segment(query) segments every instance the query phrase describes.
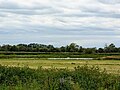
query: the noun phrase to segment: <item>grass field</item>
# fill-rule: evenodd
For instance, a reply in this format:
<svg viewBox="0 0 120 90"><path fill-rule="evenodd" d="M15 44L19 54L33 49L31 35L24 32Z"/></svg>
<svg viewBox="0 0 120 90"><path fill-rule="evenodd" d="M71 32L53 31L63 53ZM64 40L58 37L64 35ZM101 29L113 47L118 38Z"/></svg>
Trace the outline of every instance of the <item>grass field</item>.
<svg viewBox="0 0 120 90"><path fill-rule="evenodd" d="M72 70L74 67L83 65L87 64L89 66L94 66L92 65L99 66L102 70L105 69L106 69L108 73L110 73L119 74L120 76L120 61L118 60L50 60L42 58L43 59L38 58L40 59L36 58L13 58L9 59L0 59L0 63L1 65L14 66L21 66L19 67L25 66L29 66L31 68L37 68L42 66L44 68L52 68L50 67L54 68L52 67L57 68L67 68Z"/></svg>

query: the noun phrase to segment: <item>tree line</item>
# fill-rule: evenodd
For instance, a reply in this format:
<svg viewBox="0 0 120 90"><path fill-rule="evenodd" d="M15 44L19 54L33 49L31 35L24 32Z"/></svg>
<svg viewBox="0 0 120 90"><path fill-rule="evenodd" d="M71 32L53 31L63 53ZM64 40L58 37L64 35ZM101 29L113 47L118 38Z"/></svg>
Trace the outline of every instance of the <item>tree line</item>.
<svg viewBox="0 0 120 90"><path fill-rule="evenodd" d="M59 47L55 47L52 45L48 45L33 43L29 43L31 44L25 44L11 45L7 44L6 46L5 44L0 46L0 51L8 51L23 52L21 51L26 52L79 52L84 54L88 54L101 53L119 53L120 51L120 47L117 47L112 43L108 45L104 45L106 46L102 48L95 48L97 47L89 48L85 48L76 44L77 43L72 43L68 45Z"/></svg>

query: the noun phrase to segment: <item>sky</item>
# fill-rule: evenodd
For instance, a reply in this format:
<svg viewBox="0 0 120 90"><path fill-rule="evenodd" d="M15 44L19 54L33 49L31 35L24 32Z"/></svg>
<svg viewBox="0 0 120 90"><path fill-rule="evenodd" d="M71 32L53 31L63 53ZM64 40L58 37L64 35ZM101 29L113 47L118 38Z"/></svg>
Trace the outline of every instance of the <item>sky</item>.
<svg viewBox="0 0 120 90"><path fill-rule="evenodd" d="M76 43L81 46L88 47L104 47L106 43L107 44L113 43L117 46L120 46L120 0L0 0L0 45L5 44L14 44L25 43L27 44L31 43L50 44L57 46L67 45L71 43Z"/></svg>

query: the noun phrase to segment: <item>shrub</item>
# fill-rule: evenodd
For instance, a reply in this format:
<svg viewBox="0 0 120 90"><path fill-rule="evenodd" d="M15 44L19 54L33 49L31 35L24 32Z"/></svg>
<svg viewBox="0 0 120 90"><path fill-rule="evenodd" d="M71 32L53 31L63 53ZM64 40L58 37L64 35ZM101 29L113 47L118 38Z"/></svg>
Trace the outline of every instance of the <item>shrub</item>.
<svg viewBox="0 0 120 90"><path fill-rule="evenodd" d="M4 90L27 90L25 89L32 90L119 90L120 86L120 76L116 75L109 74L108 75L106 71L101 71L99 67L90 67L86 65L85 66L81 66L75 67L76 68L72 71L71 71L67 69L58 69L54 68L50 69L42 69L41 67L37 69L31 69L28 67L27 66L23 67L15 67L1 66L0 64L0 88Z"/></svg>

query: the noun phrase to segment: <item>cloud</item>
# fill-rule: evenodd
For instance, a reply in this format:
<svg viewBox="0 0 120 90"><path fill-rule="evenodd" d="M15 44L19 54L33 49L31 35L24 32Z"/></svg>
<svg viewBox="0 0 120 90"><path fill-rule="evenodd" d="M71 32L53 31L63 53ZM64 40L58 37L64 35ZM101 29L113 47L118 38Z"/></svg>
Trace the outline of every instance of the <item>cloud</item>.
<svg viewBox="0 0 120 90"><path fill-rule="evenodd" d="M120 37L118 37L120 33L120 9L119 0L67 0L42 0L44 1L38 0L26 0L28 1L22 0L0 0L0 38L1 44L6 43L10 43L14 44L15 43L27 43L34 42L34 41L38 43L46 43L44 44L50 43L58 46L67 44L71 42L75 42L82 45L87 46L98 46L102 44L113 42L114 42L119 45L118 41Z"/></svg>
<svg viewBox="0 0 120 90"><path fill-rule="evenodd" d="M23 1L17 0L19 1L11 0L5 1L3 0L0 4L0 12L8 13L12 14L16 14L29 15L35 15L50 14L60 12L48 5L45 5L44 3L44 5L41 3L34 2L34 3L28 1L28 4L25 0L24 2L26 3L21 2ZM34 0L29 0L32 1Z"/></svg>
<svg viewBox="0 0 120 90"><path fill-rule="evenodd" d="M13 14L27 15L42 15L49 14L47 15L52 14L59 13L59 11L57 11L51 8L47 9L37 10L23 9L18 9L12 10L14 9L10 10L6 9L4 10L0 10L0 12L8 13Z"/></svg>
<svg viewBox="0 0 120 90"><path fill-rule="evenodd" d="M44 9L49 8L51 7L40 2L38 1L40 0L34 0L36 1L32 0L27 1L21 0L8 0L4 1L6 0L1 0L0 3L0 8L3 9ZM42 2L43 2L43 1L42 0Z"/></svg>
<svg viewBox="0 0 120 90"><path fill-rule="evenodd" d="M97 0L100 2L104 4L120 4L120 0Z"/></svg>

